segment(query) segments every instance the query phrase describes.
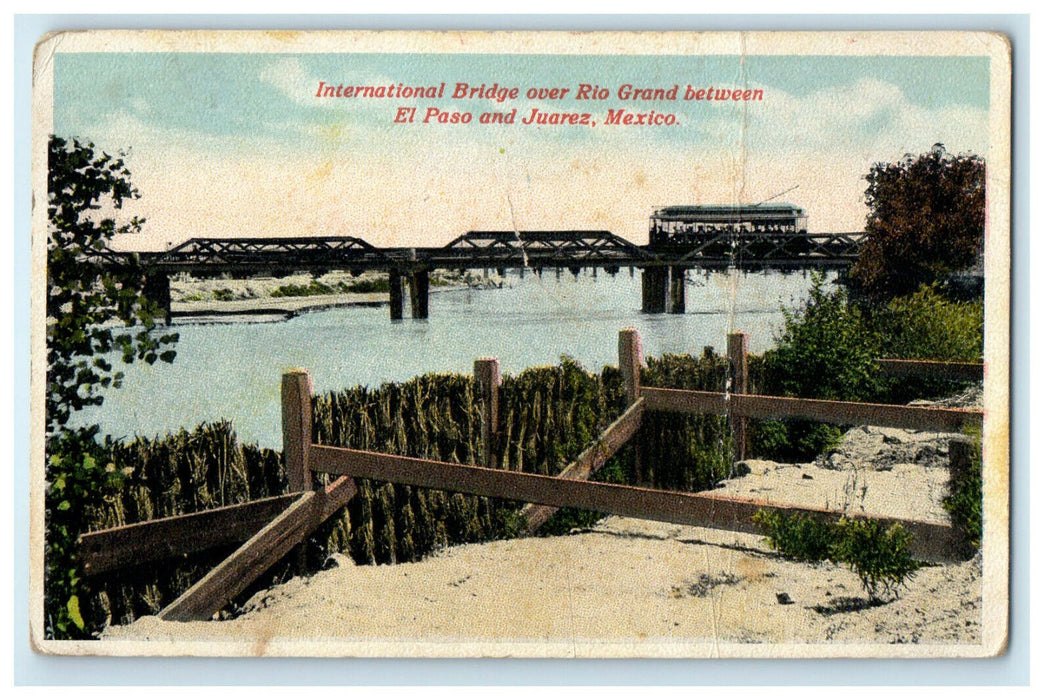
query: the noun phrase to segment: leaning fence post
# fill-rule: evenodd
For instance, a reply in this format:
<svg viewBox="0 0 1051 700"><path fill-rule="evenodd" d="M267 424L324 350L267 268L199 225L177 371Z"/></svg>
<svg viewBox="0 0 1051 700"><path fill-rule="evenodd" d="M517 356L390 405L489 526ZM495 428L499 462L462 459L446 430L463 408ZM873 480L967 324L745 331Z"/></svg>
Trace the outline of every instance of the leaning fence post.
<svg viewBox="0 0 1051 700"><path fill-rule="evenodd" d="M474 362L474 377L479 389L483 401L482 442L482 465L489 468L497 468L496 439L498 427L498 389L501 383L501 378L498 359L493 358L480 358Z"/></svg>
<svg viewBox="0 0 1051 700"><path fill-rule="evenodd" d="M636 328L628 328L620 331L618 341L618 355L619 365L625 396L625 408L629 407L640 397L640 376L643 363L643 352L640 334ZM634 453L635 484L642 484L642 454L636 441Z"/></svg>
<svg viewBox="0 0 1051 700"><path fill-rule="evenodd" d="M283 449L286 472L290 491L295 492L313 489L313 480L309 462L309 446L312 441L313 420L311 399L312 395L312 384L310 376L306 370L294 369L283 374L281 398L282 413Z"/></svg>
<svg viewBox="0 0 1051 700"><path fill-rule="evenodd" d="M740 331L729 333L727 339L727 353L732 378L731 393L736 394L748 394L748 335ZM742 460L746 458L747 436L747 420L742 417L731 415L731 422L735 445L735 460Z"/></svg>

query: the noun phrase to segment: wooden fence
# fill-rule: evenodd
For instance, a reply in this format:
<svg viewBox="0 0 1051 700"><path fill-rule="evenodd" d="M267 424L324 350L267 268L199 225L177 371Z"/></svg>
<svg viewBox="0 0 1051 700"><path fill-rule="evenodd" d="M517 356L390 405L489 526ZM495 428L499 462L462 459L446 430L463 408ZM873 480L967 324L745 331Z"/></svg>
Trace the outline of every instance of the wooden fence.
<svg viewBox="0 0 1051 700"><path fill-rule="evenodd" d="M644 358L639 333L631 328L620 332L618 353L625 396L625 411L556 477L495 469L494 450L500 380L498 361L488 358L477 360L474 369L483 400L482 465L473 466L315 444L312 439L312 385L308 373L298 369L282 376L282 424L285 463L291 494L232 506L89 533L81 537L78 553L86 573L93 574L239 542L244 544L159 613L162 620L207 620L358 493L354 479L363 478L525 502L522 512L526 531L533 532L561 507L576 507L604 513L743 532L758 532L753 517L759 510L804 515L832 523L845 515L898 523L912 534L913 555L927 561L957 560L967 553L965 536L945 523L891 518L708 493L689 493L586 481L637 434L647 410L727 415L733 430L736 457L744 458L748 419L799 418L840 424L873 425L950 432L982 420L981 410L817 400L747 394L747 336L738 332L727 337L731 379L727 393L644 387L639 380ZM938 376L981 377L979 365L886 361L892 373L914 372L950 364L954 367L926 372ZM966 458L966 450L956 446L950 452L957 470ZM318 475L330 475L331 482L324 484Z"/></svg>

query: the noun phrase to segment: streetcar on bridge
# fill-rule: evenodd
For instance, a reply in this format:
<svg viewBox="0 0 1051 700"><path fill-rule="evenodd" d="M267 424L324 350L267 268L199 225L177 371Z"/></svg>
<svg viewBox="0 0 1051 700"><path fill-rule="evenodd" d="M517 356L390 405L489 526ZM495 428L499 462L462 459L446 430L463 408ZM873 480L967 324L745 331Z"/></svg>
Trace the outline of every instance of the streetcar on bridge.
<svg viewBox="0 0 1051 700"><path fill-rule="evenodd" d="M758 236L770 235L793 236L804 236L807 232L807 215L803 208L787 203L761 203L746 205L700 205L670 206L658 209L650 216L650 241L652 245L696 244L727 233Z"/></svg>
<svg viewBox="0 0 1051 700"><path fill-rule="evenodd" d="M807 255L814 245L807 231L807 214L803 208L789 203L760 203L743 205L694 205L668 206L656 210L650 217L649 247L656 251L685 253L695 263L702 264L719 261L732 261L744 268L759 268L777 261L786 262Z"/></svg>

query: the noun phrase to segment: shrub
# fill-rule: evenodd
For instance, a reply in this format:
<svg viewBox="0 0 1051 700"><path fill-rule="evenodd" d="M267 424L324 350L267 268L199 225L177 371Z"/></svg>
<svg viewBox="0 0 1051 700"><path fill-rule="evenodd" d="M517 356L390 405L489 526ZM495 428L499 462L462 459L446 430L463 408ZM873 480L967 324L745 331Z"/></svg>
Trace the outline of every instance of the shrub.
<svg viewBox="0 0 1051 700"><path fill-rule="evenodd" d="M914 576L920 564L910 556L909 547L912 537L899 523L887 527L884 523L870 519L843 519L835 526L838 531L833 550L833 561L846 563L859 577L870 598L875 599L880 590L897 595L899 587Z"/></svg>
<svg viewBox="0 0 1051 700"><path fill-rule="evenodd" d="M872 325L881 355L885 357L955 361L981 361L983 354L983 304L976 302L952 302L935 286L927 285L909 296L894 298L884 307L874 313Z"/></svg>
<svg viewBox="0 0 1051 700"><path fill-rule="evenodd" d="M271 297L293 297L314 296L330 294L336 292L332 288L316 280L312 280L308 285L300 285L292 283L281 285L270 293Z"/></svg>
<svg viewBox="0 0 1051 700"><path fill-rule="evenodd" d="M767 540L767 544L789 559L800 561L819 562L831 558L835 535L835 528L810 516L788 515L775 511L760 510L754 518Z"/></svg>
<svg viewBox="0 0 1051 700"><path fill-rule="evenodd" d="M812 460L818 455L829 452L837 446L843 435L843 430L837 426L800 420L773 420L752 423L749 429L750 453L770 459L783 462L804 462Z"/></svg>
<svg viewBox="0 0 1051 700"><path fill-rule="evenodd" d="M114 498L123 484L125 474L108 461L104 449L96 441L97 426L88 429L64 430L48 441L46 459L45 519L46 527L45 568L45 627L48 638L68 639L89 638L101 623L101 615L93 604L94 596L88 582L84 579L74 557L78 538L100 514L108 500Z"/></svg>
<svg viewBox="0 0 1051 700"><path fill-rule="evenodd" d="M786 328L776 341L776 347L767 353L763 363L765 387L771 393L808 398L859 401L871 395L877 388L876 345L872 336L866 329L859 309L849 303L843 289L826 290L826 276L820 273L815 276L803 309L793 310L782 308Z"/></svg>
<svg viewBox="0 0 1051 700"><path fill-rule="evenodd" d="M850 519L845 517L833 524L821 522L812 517L761 510L753 517L768 544L784 556L794 560L812 562L829 561L848 565L859 577L863 587L871 599L876 600L879 592L898 595L900 587L914 576L920 564L910 556L909 547L912 537L900 524L887 525L880 521L866 518Z"/></svg>
<svg viewBox="0 0 1051 700"><path fill-rule="evenodd" d="M859 309L849 303L843 289L828 290L824 273L815 274L805 306L794 310L783 307L784 330L776 341L776 346L754 362L754 382L761 393L810 398L855 401L870 400L879 389L876 345ZM805 421L778 421L759 424L752 438L753 452L772 458L787 461L806 461L834 447L843 433L838 427Z"/></svg>
<svg viewBox="0 0 1051 700"><path fill-rule="evenodd" d="M356 280L349 282L339 282L339 291L351 293L380 293L389 291L390 287L388 277L379 277L372 279L366 279Z"/></svg>

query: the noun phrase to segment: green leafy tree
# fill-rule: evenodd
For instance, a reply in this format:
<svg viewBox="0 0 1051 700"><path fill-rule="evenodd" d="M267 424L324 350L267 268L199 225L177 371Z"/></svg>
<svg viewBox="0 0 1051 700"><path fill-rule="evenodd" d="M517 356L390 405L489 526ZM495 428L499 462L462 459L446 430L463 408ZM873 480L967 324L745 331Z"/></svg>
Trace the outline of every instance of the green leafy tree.
<svg viewBox="0 0 1051 700"><path fill-rule="evenodd" d="M133 261L122 265L104 265L91 256L107 249L114 236L140 231L144 220L134 217L118 223L116 218L126 201L139 198L121 153L116 158L96 149L94 145L52 136L49 143L48 182L47 341L47 375L46 420L49 435L65 425L73 411L102 403L102 389L120 385L124 374L113 367L114 354L124 362L172 362L176 352L169 347L179 339L176 333L157 335L155 319L164 312L144 294L146 279L144 269Z"/></svg>
<svg viewBox="0 0 1051 700"><path fill-rule="evenodd" d="M907 155L896 163L881 162L874 165L866 177L865 201L870 211L866 221L867 237L851 275L851 281L863 295L876 301L912 293L925 284L941 280L974 264L980 254L985 226L986 167L983 159L974 155L947 155L943 144L935 144L929 152L917 156Z"/></svg>
<svg viewBox="0 0 1051 700"><path fill-rule="evenodd" d="M124 203L138 197L122 155L111 156L87 143L52 136L49 141L46 330L47 346L45 508L46 529L45 574L45 620L48 636L60 638L88 637L99 625L99 614L75 560L75 542L101 507L119 490L125 476L106 460L106 448L96 441L97 426L69 430L66 425L73 411L103 403L103 389L120 386L124 374L113 367L114 361L173 362L178 334L157 332L155 318L164 312L145 295L146 272L135 260L124 264L102 264L97 256L115 236L139 231L143 221L135 217L118 221Z"/></svg>

